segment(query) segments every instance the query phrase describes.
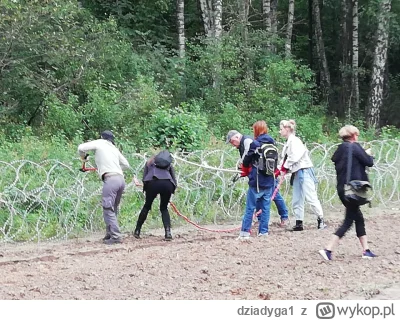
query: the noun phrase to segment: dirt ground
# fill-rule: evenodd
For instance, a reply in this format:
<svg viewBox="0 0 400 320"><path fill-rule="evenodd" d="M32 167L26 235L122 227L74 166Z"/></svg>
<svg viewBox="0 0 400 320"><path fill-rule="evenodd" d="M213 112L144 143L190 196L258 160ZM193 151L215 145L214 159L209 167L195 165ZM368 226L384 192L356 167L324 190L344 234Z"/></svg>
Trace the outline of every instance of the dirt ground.
<svg viewBox="0 0 400 320"><path fill-rule="evenodd" d="M342 212L327 213L329 229L317 230L312 215L307 215L307 230L302 232L290 232L277 226L278 217L271 217L270 235L263 239L255 237L248 244L236 240L238 232L220 233L201 231L188 224L173 230L174 240L170 242L163 241L163 231L159 229L143 233L143 239L137 240L128 234L121 245L107 246L101 243L102 233L91 237L60 242L22 245L3 244L0 248L0 300L15 299L153 299L251 299L278 300L295 299L400 299L400 238L398 233L400 225L400 210L372 210L366 216L366 226L371 248L379 257L373 260L361 259L361 250L353 228L348 234L334 253L334 261L324 261L317 252L323 248L340 222ZM228 229L233 226L210 226L210 228Z"/></svg>

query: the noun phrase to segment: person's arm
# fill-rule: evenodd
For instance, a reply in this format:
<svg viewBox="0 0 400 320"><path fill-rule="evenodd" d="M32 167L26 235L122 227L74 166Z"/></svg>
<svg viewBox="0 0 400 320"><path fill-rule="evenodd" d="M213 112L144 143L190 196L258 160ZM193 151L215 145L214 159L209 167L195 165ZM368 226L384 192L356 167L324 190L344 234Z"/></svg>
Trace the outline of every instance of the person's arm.
<svg viewBox="0 0 400 320"><path fill-rule="evenodd" d="M374 161L373 157L367 154L365 150L361 147L361 145L357 143L353 143L353 151L354 155L360 162L363 166L373 167L372 166L374 165Z"/></svg>
<svg viewBox="0 0 400 320"><path fill-rule="evenodd" d="M249 149L247 153L243 159L243 166L246 167L250 167L252 163L253 157L255 154L256 150L259 146L259 145L258 141L254 140L251 144Z"/></svg>
<svg viewBox="0 0 400 320"><path fill-rule="evenodd" d="M130 168L129 162L127 160L120 152L119 154L119 163L122 169L125 170Z"/></svg>
<svg viewBox="0 0 400 320"><path fill-rule="evenodd" d="M177 182L175 174L175 171L172 165L171 164L169 171L174 182L175 184L176 189L178 185Z"/></svg>
<svg viewBox="0 0 400 320"><path fill-rule="evenodd" d="M288 144L287 153L286 151L287 158L284 164L283 165L285 168L290 170L295 163L299 162L306 152L307 151L304 145L299 138L295 137L297 138L292 139L289 145Z"/></svg>
<svg viewBox="0 0 400 320"><path fill-rule="evenodd" d="M78 153L81 158L83 158L86 156L87 152L91 151L95 151L97 149L97 145L96 141L91 141L79 145L78 148Z"/></svg>
<svg viewBox="0 0 400 320"><path fill-rule="evenodd" d="M251 144L253 141L253 140L248 138L246 139L245 139L243 143L244 147L244 151L243 154L241 158L241 159L242 164L245 156L246 156L250 149Z"/></svg>
<svg viewBox="0 0 400 320"><path fill-rule="evenodd" d="M149 170L148 165L146 162L144 168L143 172L143 176L142 180L144 183L144 178L145 178Z"/></svg>

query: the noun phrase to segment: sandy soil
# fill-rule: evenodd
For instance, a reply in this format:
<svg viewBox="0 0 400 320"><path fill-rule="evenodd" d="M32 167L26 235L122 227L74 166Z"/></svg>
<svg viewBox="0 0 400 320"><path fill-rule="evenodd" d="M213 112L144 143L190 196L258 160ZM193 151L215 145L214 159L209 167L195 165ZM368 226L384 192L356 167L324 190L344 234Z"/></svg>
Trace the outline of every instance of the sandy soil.
<svg viewBox="0 0 400 320"><path fill-rule="evenodd" d="M102 234L96 234L89 238L71 240L62 242L21 245L1 245L0 250L0 299L197 299L285 299L400 299L400 238L398 234L400 226L400 212L391 210L373 210L365 219L371 248L379 257L372 260L361 259L361 249L354 230L350 231L334 254L334 261L325 261L318 255L318 250L323 248L340 222L341 211L327 215L329 228L322 231L317 229L312 217L308 214L307 230L300 232L290 232L277 226L277 217L271 218L270 236L264 239L253 237L251 243L236 241L237 233L218 233L201 231L188 224L173 229L174 240L170 242L163 241L163 232L160 228L143 234L143 239L137 240L128 234L121 245L107 246L101 243ZM210 226L210 228L229 228L233 226Z"/></svg>

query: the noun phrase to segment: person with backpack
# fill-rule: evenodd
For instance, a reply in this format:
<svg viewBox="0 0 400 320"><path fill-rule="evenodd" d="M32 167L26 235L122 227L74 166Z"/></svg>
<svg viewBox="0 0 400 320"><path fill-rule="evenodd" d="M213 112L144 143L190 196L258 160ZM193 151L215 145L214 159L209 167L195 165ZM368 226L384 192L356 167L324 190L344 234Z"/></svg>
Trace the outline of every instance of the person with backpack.
<svg viewBox="0 0 400 320"><path fill-rule="evenodd" d="M118 208L125 186L123 170L130 168L128 161L115 146L113 132L106 130L101 133L101 139L88 142L78 145L78 152L83 162L88 161L88 156L87 152L91 151L95 151L95 161L98 173L103 182L102 195L103 216L106 227L106 235L103 239L104 243L109 245L122 243L122 238L117 219L118 212Z"/></svg>
<svg viewBox="0 0 400 320"><path fill-rule="evenodd" d="M246 156L250 148L250 146L253 141L253 137L246 135L244 135L239 132L235 130L230 130L227 135L226 139L226 143L229 143L238 149L240 156L240 163L239 168L242 166L244 157ZM284 227L288 226L289 221L288 216L288 210L285 202L278 190L278 192L273 200L275 204L279 214L280 218L280 227ZM275 181L275 186L277 185L277 181Z"/></svg>
<svg viewBox="0 0 400 320"><path fill-rule="evenodd" d="M163 150L156 155L150 158L146 163L143 174L143 190L145 193L145 203L139 215L134 233L135 238L140 239L141 228L147 218L148 213L151 209L154 199L160 194L160 210L165 232L165 240L168 241L172 240L170 216L169 214L168 207L169 202L172 195L175 191L177 187L177 182L172 164L172 157L168 150Z"/></svg>
<svg viewBox="0 0 400 320"><path fill-rule="evenodd" d="M238 240L248 240L250 237L250 232L253 218L253 214L256 208L262 210L258 217L259 219L259 225L258 236L260 237L267 236L269 229L270 209L271 197L273 193L275 182L274 172L269 172L259 169L260 159L259 150L265 145L274 146L275 142L267 133L268 132L267 123L261 120L254 123L253 126L254 139L250 146L248 151L243 160L243 164L241 170L243 176L248 175L249 179L249 187L246 200L246 206L242 222L241 229Z"/></svg>
<svg viewBox="0 0 400 320"><path fill-rule="evenodd" d="M354 221L356 234L363 249L362 258L370 259L377 257L369 248L365 227L364 217L360 209L360 205L356 203L347 201L345 194L345 184L349 181L355 180L368 181L368 176L366 172L366 167L373 167L374 161L370 149L365 150L358 144L359 130L354 126L350 125L346 125L339 130L339 135L343 141L338 147L331 159L334 163L337 176L337 192L339 197L345 208L345 218L341 226L337 229L328 245L323 249L318 251L325 260L332 260L332 249L337 246L340 240L352 226Z"/></svg>
<svg viewBox="0 0 400 320"><path fill-rule="evenodd" d="M322 207L317 194L317 180L315 176L313 165L309 155L309 152L303 143L295 134L296 124L294 120L282 120L280 123L280 135L287 140L282 151L282 163L276 173L276 175L290 171L292 175L291 182L292 180L293 189L292 206L296 221L296 225L292 229L292 231L303 231L304 210L305 200L311 205L311 210L317 217L317 229L324 229L328 226L324 223Z"/></svg>

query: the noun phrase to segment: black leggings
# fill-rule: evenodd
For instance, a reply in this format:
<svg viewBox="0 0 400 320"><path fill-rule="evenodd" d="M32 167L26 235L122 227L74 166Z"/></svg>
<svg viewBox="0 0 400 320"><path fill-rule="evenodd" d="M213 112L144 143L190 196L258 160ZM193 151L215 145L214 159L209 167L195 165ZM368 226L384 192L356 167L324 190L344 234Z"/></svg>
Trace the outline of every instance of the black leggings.
<svg viewBox="0 0 400 320"><path fill-rule="evenodd" d="M164 227L170 227L170 216L167 208L172 194L174 191L175 187L170 180L157 180L148 181L145 186L145 203L142 209L138 219L138 225L140 226L143 224L147 217L148 212L150 211L154 200L159 193L160 196L160 210Z"/></svg>
<svg viewBox="0 0 400 320"><path fill-rule="evenodd" d="M359 206L351 204L345 199L344 194L344 190L338 190L338 194L340 199L345 207L346 207L345 218L341 226L336 230L335 235L342 239L345 234L351 227L354 220L355 224L356 233L357 237L365 236L366 235L364 218Z"/></svg>

